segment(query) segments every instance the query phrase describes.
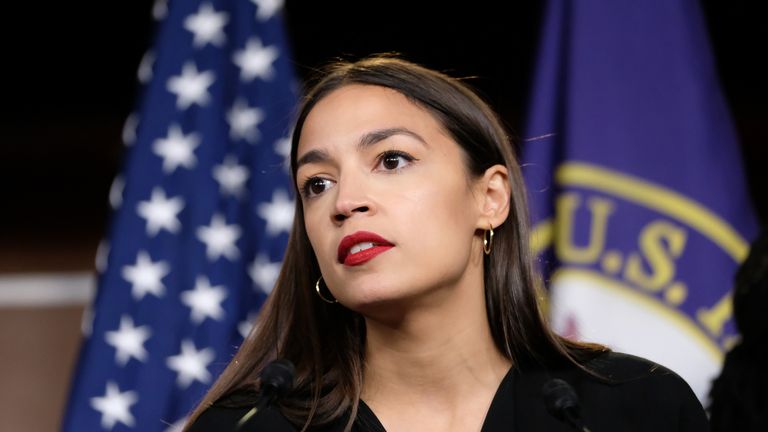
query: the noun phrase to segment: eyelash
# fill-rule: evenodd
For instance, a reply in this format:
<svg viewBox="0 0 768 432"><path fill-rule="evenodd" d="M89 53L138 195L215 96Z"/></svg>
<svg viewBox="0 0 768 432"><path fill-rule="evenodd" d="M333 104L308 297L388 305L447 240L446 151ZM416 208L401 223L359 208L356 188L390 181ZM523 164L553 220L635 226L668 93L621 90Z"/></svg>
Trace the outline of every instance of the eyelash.
<svg viewBox="0 0 768 432"><path fill-rule="evenodd" d="M398 157L403 159L408 163L416 161L414 157L407 153L402 151L396 150L389 150L380 154L377 159L377 167L383 163L385 159L392 157ZM388 171L399 171L405 167L398 167L390 170L386 169Z"/></svg>
<svg viewBox="0 0 768 432"><path fill-rule="evenodd" d="M386 159L395 157L404 159L408 164L418 160L406 152L398 150L389 150L381 153L377 158L377 162L376 166L377 168L383 164ZM300 192L304 198L313 198L322 193L312 194L310 188L319 181L325 182L329 182L333 181L322 177L315 176L309 178L301 185ZM392 169L384 169L384 171L395 172L402 170L405 166L401 167L399 166Z"/></svg>

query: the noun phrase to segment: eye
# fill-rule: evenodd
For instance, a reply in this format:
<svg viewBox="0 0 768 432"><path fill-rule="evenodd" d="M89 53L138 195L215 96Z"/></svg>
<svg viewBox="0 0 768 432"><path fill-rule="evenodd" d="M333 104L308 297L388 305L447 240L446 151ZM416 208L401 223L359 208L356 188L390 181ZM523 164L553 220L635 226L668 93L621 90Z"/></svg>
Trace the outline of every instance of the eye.
<svg viewBox="0 0 768 432"><path fill-rule="evenodd" d="M332 180L327 179L320 177L311 177L305 181L301 189L302 195L307 198L311 198L321 194L327 190L333 187L334 183Z"/></svg>
<svg viewBox="0 0 768 432"><path fill-rule="evenodd" d="M381 154L379 158L379 162L378 166L387 171L391 171L398 170L405 167L416 159L407 153L400 151L391 150Z"/></svg>

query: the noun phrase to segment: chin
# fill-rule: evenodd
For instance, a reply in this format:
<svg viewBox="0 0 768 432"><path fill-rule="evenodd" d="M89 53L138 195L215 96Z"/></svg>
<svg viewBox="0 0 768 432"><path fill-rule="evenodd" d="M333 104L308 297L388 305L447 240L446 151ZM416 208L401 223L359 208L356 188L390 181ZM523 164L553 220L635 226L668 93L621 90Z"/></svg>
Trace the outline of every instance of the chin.
<svg viewBox="0 0 768 432"><path fill-rule="evenodd" d="M351 292L344 296L344 303L350 305L350 307L365 307L365 305L374 305L382 303L387 303L397 298L397 295L388 290L377 287L362 288L357 287Z"/></svg>
<svg viewBox="0 0 768 432"><path fill-rule="evenodd" d="M376 286L356 287L347 292L343 297L342 302L346 307L359 313L366 315L370 314L382 309L388 309L397 304L403 302L403 293L398 293L386 286L378 285Z"/></svg>
<svg viewBox="0 0 768 432"><path fill-rule="evenodd" d="M377 286L375 289L359 290L345 297L342 301L345 307L362 315L367 318L371 319L392 325L396 325L401 322L408 312L413 310L413 306L419 302L417 293L405 292L399 291L390 287Z"/></svg>

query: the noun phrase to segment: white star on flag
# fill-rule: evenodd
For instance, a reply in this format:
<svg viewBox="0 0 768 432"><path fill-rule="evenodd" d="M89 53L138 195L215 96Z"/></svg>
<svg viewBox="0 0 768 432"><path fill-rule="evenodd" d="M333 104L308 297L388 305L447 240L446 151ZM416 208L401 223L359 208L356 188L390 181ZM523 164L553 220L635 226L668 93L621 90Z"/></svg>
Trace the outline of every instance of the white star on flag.
<svg viewBox="0 0 768 432"><path fill-rule="evenodd" d="M181 224L178 218L178 214L184 208L184 201L181 197L167 198L165 193L160 187L154 187L150 200L139 202L137 206L137 213L147 221L146 230L148 236L153 237L163 228L170 232L175 234L180 230Z"/></svg>
<svg viewBox="0 0 768 432"><path fill-rule="evenodd" d="M164 432L184 432L184 427L188 421L188 417L185 416L173 423L169 425L167 429L166 428Z"/></svg>
<svg viewBox="0 0 768 432"><path fill-rule="evenodd" d="M254 260L248 268L248 273L250 277L263 293L269 294L272 290L279 274L281 267L281 262L271 262L265 254L259 254Z"/></svg>
<svg viewBox="0 0 768 432"><path fill-rule="evenodd" d="M227 120L230 126L230 136L233 140L244 139L251 143L255 143L259 137L258 125L264 120L264 113L262 109L249 107L243 99L238 99L232 107L227 113Z"/></svg>
<svg viewBox="0 0 768 432"><path fill-rule="evenodd" d="M239 165L233 156L227 156L222 164L214 166L213 171L213 178L219 183L221 191L225 194L239 197L243 193L245 184L250 174L248 169L243 165Z"/></svg>
<svg viewBox="0 0 768 432"><path fill-rule="evenodd" d="M153 76L153 69L156 58L155 54L150 50L145 53L140 62L137 72L137 77L140 83L145 84L149 83Z"/></svg>
<svg viewBox="0 0 768 432"><path fill-rule="evenodd" d="M292 226L294 211L294 202L288 198L288 196L282 189L276 189L273 194L271 203L263 203L259 205L257 213L260 217L266 221L266 231L269 235L273 236L277 235L281 232L289 232Z"/></svg>
<svg viewBox="0 0 768 432"><path fill-rule="evenodd" d="M197 13L189 16L184 20L184 28L188 30L194 34L193 45L197 48L203 47L209 43L216 46L222 46L227 39L223 31L224 27L229 20L228 14L224 12L216 12L210 3L205 3L200 5Z"/></svg>
<svg viewBox="0 0 768 432"><path fill-rule="evenodd" d="M221 302L226 298L227 292L224 286L211 286L207 277L203 276L198 276L193 290L185 291L181 293L181 301L187 306L191 308L191 319L195 324L199 324L207 317L217 320L221 320L224 315L224 310L221 306Z"/></svg>
<svg viewBox="0 0 768 432"><path fill-rule="evenodd" d="M152 15L155 20L159 21L163 19L167 16L168 10L168 5L167 7L168 0L155 0L152 10Z"/></svg>
<svg viewBox="0 0 768 432"><path fill-rule="evenodd" d="M91 338L93 327L93 307L91 303L84 308L82 315L80 326L82 334L87 338Z"/></svg>
<svg viewBox="0 0 768 432"><path fill-rule="evenodd" d="M241 70L240 78L244 81L252 81L256 76L269 81L274 75L274 70L272 63L277 59L279 52L277 48L273 46L263 47L261 40L256 37L252 37L247 41L245 49L236 51L234 55L233 61Z"/></svg>
<svg viewBox="0 0 768 432"><path fill-rule="evenodd" d="M165 138L157 139L153 144L153 152L163 159L163 172L170 174L180 166L190 169L195 167L197 160L193 150L200 145L200 138L198 134L194 133L184 135L180 126L176 124L169 125L168 134Z"/></svg>
<svg viewBox="0 0 768 432"><path fill-rule="evenodd" d="M138 251L136 264L132 266L124 266L122 270L122 275L124 279L132 284L132 295L137 301L142 299L148 293L154 294L155 296L160 297L164 294L165 288L161 280L165 276L170 272L170 267L165 261L152 262L150 256L145 250Z"/></svg>
<svg viewBox="0 0 768 432"><path fill-rule="evenodd" d="M133 391L120 392L119 388L116 383L112 381L108 381L106 385L106 392L104 396L90 398L90 406L101 413L101 426L105 429L112 429L118 421L119 422L129 427L133 427L135 420L130 411L130 407L138 401L138 396L137 392Z"/></svg>
<svg viewBox="0 0 768 432"><path fill-rule="evenodd" d="M108 262L110 247L109 241L105 239L102 239L97 247L97 249L94 261L95 268L98 273L102 273L106 270Z"/></svg>
<svg viewBox="0 0 768 432"><path fill-rule="evenodd" d="M198 351L191 340L186 339L181 342L181 351L178 355L167 358L167 366L177 373L177 385L182 388L187 388L193 381L197 381L203 384L207 384L211 380L211 376L206 367L215 359L215 353L213 349L207 348Z"/></svg>
<svg viewBox="0 0 768 432"><path fill-rule="evenodd" d="M220 214L216 214L212 217L210 226L202 226L197 229L197 238L206 245L206 251L208 259L213 261L224 255L230 260L238 259L239 255L239 251L235 244L236 240L241 236L241 229L236 224L226 225L224 217Z"/></svg>
<svg viewBox="0 0 768 432"><path fill-rule="evenodd" d="M139 121L139 117L137 113L130 113L126 119L123 126L121 136L124 146L132 146L136 139L136 134Z"/></svg>
<svg viewBox="0 0 768 432"><path fill-rule="evenodd" d="M123 199L123 193L125 185L125 181L122 175L118 174L114 179L111 185L109 193L109 201L112 208L115 209L119 208L121 206Z"/></svg>
<svg viewBox="0 0 768 432"><path fill-rule="evenodd" d="M257 5L256 18L260 21L266 21L283 8L284 0L250 0Z"/></svg>
<svg viewBox="0 0 768 432"><path fill-rule="evenodd" d="M167 89L177 95L177 109L185 109L194 104L201 106L205 106L210 100L210 95L207 89L215 81L215 75L212 71L198 72L197 68L193 62L188 62L183 65L181 75L169 77L167 84Z"/></svg>
<svg viewBox="0 0 768 432"><path fill-rule="evenodd" d="M289 137L285 137L275 141L273 148L276 154L283 158L283 167L286 173L290 171L290 157L292 142L289 134Z"/></svg>
<svg viewBox="0 0 768 432"><path fill-rule="evenodd" d="M275 153L283 157L287 165L290 157L291 148L292 144L290 136L286 137L280 139L275 142L273 148Z"/></svg>
<svg viewBox="0 0 768 432"><path fill-rule="evenodd" d="M105 338L107 343L116 349L116 362L121 366L125 366L130 358L134 358L142 362L146 362L148 354L144 347L144 344L151 334L149 326L135 327L132 318L128 315L122 315L120 321L119 329L115 331L109 331L105 333Z"/></svg>
<svg viewBox="0 0 768 432"><path fill-rule="evenodd" d="M242 321L238 324L238 332L244 340L249 334L252 330L255 325L257 317L258 317L258 313L254 312L250 312L246 319Z"/></svg>

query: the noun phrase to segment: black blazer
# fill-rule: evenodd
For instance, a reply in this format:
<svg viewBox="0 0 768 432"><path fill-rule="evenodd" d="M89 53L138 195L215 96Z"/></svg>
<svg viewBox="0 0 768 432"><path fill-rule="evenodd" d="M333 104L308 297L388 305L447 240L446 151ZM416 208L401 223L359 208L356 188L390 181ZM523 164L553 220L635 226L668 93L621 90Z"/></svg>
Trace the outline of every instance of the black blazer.
<svg viewBox="0 0 768 432"><path fill-rule="evenodd" d="M570 432L574 430L548 413L542 395L542 386L552 378L560 378L571 384L579 398L583 423L591 432L640 431L708 431L708 422L701 405L686 382L670 370L644 359L620 353L604 353L586 364L587 368L606 379L599 379L572 365L555 368L534 367L512 368L502 381L493 399L482 428L482 432L509 431L525 432L534 431ZM234 431L239 420L249 411L250 407L228 408L223 405L232 402L233 397L215 404L204 412L188 431ZM299 430L286 420L274 406L255 414L244 431L292 432ZM364 402L360 401L359 412L352 430L356 432L385 432L384 428ZM344 418L332 424L312 429L313 431L342 432L348 418Z"/></svg>

